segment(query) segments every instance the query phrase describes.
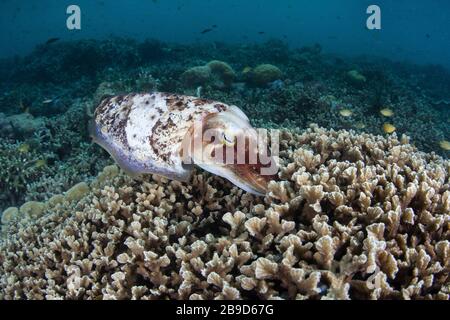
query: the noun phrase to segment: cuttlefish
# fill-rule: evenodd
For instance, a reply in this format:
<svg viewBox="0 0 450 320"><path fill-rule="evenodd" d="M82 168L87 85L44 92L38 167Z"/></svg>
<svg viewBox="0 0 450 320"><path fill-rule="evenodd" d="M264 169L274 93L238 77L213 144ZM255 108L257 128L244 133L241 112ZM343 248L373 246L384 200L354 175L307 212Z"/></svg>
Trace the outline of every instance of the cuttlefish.
<svg viewBox="0 0 450 320"><path fill-rule="evenodd" d="M96 108L90 127L90 134L94 141L104 148L124 171L131 175L147 173L160 175L170 179L186 182L190 179L194 165L228 180L245 191L257 195L263 195L267 192L268 182L275 177L274 165L275 161L264 145L266 153L262 153L257 141L258 137L247 116L237 106L229 105L220 102L188 96L157 92L155 93L136 93L105 98ZM263 162L261 154L267 154Z"/></svg>

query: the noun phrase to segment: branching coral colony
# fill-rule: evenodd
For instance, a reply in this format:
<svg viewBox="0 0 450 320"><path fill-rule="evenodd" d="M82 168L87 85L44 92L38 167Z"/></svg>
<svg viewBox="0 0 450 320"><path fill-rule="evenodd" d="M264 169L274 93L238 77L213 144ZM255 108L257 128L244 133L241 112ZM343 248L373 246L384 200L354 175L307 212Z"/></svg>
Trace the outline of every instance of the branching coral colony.
<svg viewBox="0 0 450 320"><path fill-rule="evenodd" d="M240 190L221 178L197 171L188 185L155 176L136 181L122 173L116 166L108 166L93 182L78 185L65 195L58 195L45 202L31 219L25 209L11 209L10 223L3 226L3 236L0 241L0 299L130 299L361 299L448 299L450 292L449 272L450 254L450 195L449 180L450 162L436 155L419 152L403 137L398 140L395 134L386 138L349 131L332 131L313 126L302 134L284 131L281 141L281 161L280 180L269 184L270 191L266 197L255 197Z"/></svg>

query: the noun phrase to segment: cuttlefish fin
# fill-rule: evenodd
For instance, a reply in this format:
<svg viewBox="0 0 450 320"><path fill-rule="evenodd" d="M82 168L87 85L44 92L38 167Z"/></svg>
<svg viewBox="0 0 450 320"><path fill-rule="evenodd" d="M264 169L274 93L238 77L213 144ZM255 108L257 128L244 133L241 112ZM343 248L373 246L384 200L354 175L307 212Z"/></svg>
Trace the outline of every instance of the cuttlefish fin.
<svg viewBox="0 0 450 320"><path fill-rule="evenodd" d="M241 109L234 105L230 105L228 109L228 111L230 111L235 114L239 118L245 120L247 122L249 122L249 118L247 116Z"/></svg>

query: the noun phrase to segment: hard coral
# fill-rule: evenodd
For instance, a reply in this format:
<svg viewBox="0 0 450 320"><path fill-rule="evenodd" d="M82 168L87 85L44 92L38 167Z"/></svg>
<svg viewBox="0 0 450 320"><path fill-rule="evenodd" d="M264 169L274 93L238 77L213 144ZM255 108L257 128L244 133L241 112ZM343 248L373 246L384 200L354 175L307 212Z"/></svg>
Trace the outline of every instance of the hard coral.
<svg viewBox="0 0 450 320"><path fill-rule="evenodd" d="M10 207L6 209L5 209L1 215L1 223L4 225L8 224L13 218L19 214L19 209L16 207Z"/></svg>
<svg viewBox="0 0 450 320"><path fill-rule="evenodd" d="M268 84L269 83L282 78L282 74L281 70L277 67L273 65L269 64L261 64L254 68L250 73L250 81L255 84L259 86L263 86Z"/></svg>
<svg viewBox="0 0 450 320"><path fill-rule="evenodd" d="M126 91L125 90L123 83L113 82L106 82L106 81L100 83L93 95L93 105L96 106L106 97L109 96L117 95Z"/></svg>
<svg viewBox="0 0 450 320"><path fill-rule="evenodd" d="M182 79L185 84L190 87L204 85L208 83L210 81L211 77L211 71L209 67L205 66L197 66L189 69L184 72L181 76Z"/></svg>
<svg viewBox="0 0 450 320"><path fill-rule="evenodd" d="M35 132L41 130L45 125L45 121L41 118L34 118L31 114L27 113L20 113L22 114L13 115L6 118L8 120L13 132L15 137L22 138L26 138L32 136Z"/></svg>
<svg viewBox="0 0 450 320"><path fill-rule="evenodd" d="M236 77L236 75L234 71L229 64L226 63L222 61L216 60L212 60L214 61L210 61L207 65L211 71L212 74L214 78L215 85L218 87L230 87Z"/></svg>
<svg viewBox="0 0 450 320"><path fill-rule="evenodd" d="M222 61L217 60L213 60L203 66L199 66L193 67L185 71L181 76L182 79L185 84L190 87L208 85L221 89L230 87L234 80L236 75L233 69L226 63Z"/></svg>
<svg viewBox="0 0 450 320"><path fill-rule="evenodd" d="M38 179L51 171L50 168L37 165L45 156L34 149L31 149L28 144L11 143L0 141L0 208L1 210L4 203L15 204L21 200L30 182Z"/></svg>
<svg viewBox="0 0 450 320"><path fill-rule="evenodd" d="M4 113L0 113L0 137L5 138L12 138L14 135L13 127L12 126L10 120Z"/></svg>
<svg viewBox="0 0 450 320"><path fill-rule="evenodd" d="M134 181L114 167L107 167L90 186L91 191L78 201L63 199L47 203L47 213L34 220L12 220L0 242L0 298L71 299L298 299L449 299L450 205L449 162L435 155L418 152L404 137L399 141L395 135L384 137L345 131L326 130L313 126L301 135L285 131L281 138L281 162L280 181L270 183L270 193L263 199L245 193L220 178L198 171L188 185L156 176Z"/></svg>
<svg viewBox="0 0 450 320"><path fill-rule="evenodd" d="M75 184L97 174L110 160L106 154L102 154L89 143L85 142L88 138L86 123L87 125L86 101L75 101L71 107L63 114L53 118L33 118L29 116L10 116L5 119L15 118L13 128L24 128L24 130L16 130L12 132L13 138L0 139L0 211L11 206L19 206L26 201L46 201L55 194L66 191ZM14 124L17 122L28 123L28 119L34 123L27 128Z"/></svg>

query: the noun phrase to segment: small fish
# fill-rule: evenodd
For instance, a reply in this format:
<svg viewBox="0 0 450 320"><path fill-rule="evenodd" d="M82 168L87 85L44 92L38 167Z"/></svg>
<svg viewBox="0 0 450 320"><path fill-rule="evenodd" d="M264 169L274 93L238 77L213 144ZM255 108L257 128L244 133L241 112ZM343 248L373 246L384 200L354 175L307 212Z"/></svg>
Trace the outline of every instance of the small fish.
<svg viewBox="0 0 450 320"><path fill-rule="evenodd" d="M353 112L349 109L341 109L339 112L340 115L344 117L348 117L352 116Z"/></svg>
<svg viewBox="0 0 450 320"><path fill-rule="evenodd" d="M396 129L397 128L393 125L389 123L385 123L384 125L383 123L383 131L388 134L389 134L393 133Z"/></svg>
<svg viewBox="0 0 450 320"><path fill-rule="evenodd" d="M263 31L259 31L258 34L261 35L265 34L265 32Z"/></svg>
<svg viewBox="0 0 450 320"><path fill-rule="evenodd" d="M363 129L367 127L366 126L364 122L360 121L359 121L355 124L355 128L359 129Z"/></svg>
<svg viewBox="0 0 450 320"><path fill-rule="evenodd" d="M90 134L94 141L108 151L122 169L131 175L146 173L157 174L170 179L187 182L190 178L194 165L226 179L247 192L257 195L264 195L268 189L268 183L276 177L273 175L262 175L263 166L257 159L257 164L215 161L209 157L219 154L223 155L226 148L239 146L240 137L256 142L252 146L257 146L255 135L242 135L249 132L255 132L245 114L236 106L231 106L215 101L174 94L156 92L154 93L134 93L123 96L109 97L102 101L96 109L93 120L89 126ZM249 159L255 150L249 147L244 149L243 159ZM276 161L269 155L270 171ZM213 134L212 139L204 138L204 134Z"/></svg>
<svg viewBox="0 0 450 320"><path fill-rule="evenodd" d="M206 29L205 29L200 32L201 34L205 34L210 32L214 30L212 28L208 28Z"/></svg>
<svg viewBox="0 0 450 320"><path fill-rule="evenodd" d="M213 24L211 28L213 28L213 29L218 27L218 26L214 24L214 26Z"/></svg>
<svg viewBox="0 0 450 320"><path fill-rule="evenodd" d="M37 160L34 164L34 166L37 168L42 168L46 166L47 166L47 160L45 159L41 159Z"/></svg>
<svg viewBox="0 0 450 320"><path fill-rule="evenodd" d="M380 114L386 117L392 117L394 114L393 110L389 108L384 108L380 110Z"/></svg>
<svg viewBox="0 0 450 320"><path fill-rule="evenodd" d="M20 145L17 150L21 153L28 153L30 150L30 145L26 143L24 143Z"/></svg>
<svg viewBox="0 0 450 320"><path fill-rule="evenodd" d="M244 74L246 74L250 72L251 70L252 72L252 68L248 66L246 67L242 70L243 75Z"/></svg>
<svg viewBox="0 0 450 320"><path fill-rule="evenodd" d="M51 99L47 99L43 101L42 104L49 104L53 102L53 100Z"/></svg>
<svg viewBox="0 0 450 320"><path fill-rule="evenodd" d="M446 151L450 151L450 141L444 140L443 140L439 142L439 145L442 149Z"/></svg>
<svg viewBox="0 0 450 320"><path fill-rule="evenodd" d="M48 45L56 42L60 40L60 38L58 37L54 37L49 39L45 42L45 45Z"/></svg>

